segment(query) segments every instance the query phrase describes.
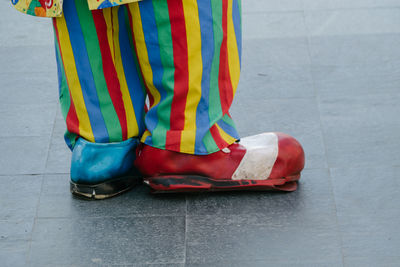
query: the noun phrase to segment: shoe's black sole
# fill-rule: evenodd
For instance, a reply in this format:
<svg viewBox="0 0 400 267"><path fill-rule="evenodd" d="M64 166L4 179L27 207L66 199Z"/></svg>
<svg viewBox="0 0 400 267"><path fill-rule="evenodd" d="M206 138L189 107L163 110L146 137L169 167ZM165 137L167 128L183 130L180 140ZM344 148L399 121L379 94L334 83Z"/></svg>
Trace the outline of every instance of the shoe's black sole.
<svg viewBox="0 0 400 267"><path fill-rule="evenodd" d="M70 181L70 190L72 194L85 199L92 200L97 200L104 199L116 196L129 190L140 183L141 183L142 179L138 177L132 176L122 177L113 179L99 184L93 185L80 184Z"/></svg>
<svg viewBox="0 0 400 267"><path fill-rule="evenodd" d="M300 173L292 175L278 179L256 180L226 180L214 179L209 177L190 175L169 175L153 177L148 177L144 178L144 183L148 185L152 188L152 193L168 193L191 192L218 191L250 190L259 191L263 191L274 190L291 192L297 190L297 182L300 178Z"/></svg>

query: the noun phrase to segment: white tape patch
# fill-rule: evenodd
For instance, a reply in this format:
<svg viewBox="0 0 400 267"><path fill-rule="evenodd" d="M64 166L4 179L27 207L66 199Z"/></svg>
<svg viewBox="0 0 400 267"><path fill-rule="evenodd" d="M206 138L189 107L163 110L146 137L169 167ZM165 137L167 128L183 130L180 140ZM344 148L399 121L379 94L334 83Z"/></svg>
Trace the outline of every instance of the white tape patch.
<svg viewBox="0 0 400 267"><path fill-rule="evenodd" d="M248 137L241 139L240 144L246 148L246 153L232 177L233 180L264 180L268 179L278 155L278 136L274 133L265 133L261 134Z"/></svg>

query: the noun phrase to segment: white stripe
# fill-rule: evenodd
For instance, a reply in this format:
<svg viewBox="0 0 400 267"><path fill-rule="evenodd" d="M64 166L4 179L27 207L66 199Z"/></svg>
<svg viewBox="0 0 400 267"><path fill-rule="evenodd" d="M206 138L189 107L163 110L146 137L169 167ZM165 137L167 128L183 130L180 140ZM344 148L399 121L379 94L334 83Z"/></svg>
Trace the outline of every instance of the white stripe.
<svg viewBox="0 0 400 267"><path fill-rule="evenodd" d="M274 133L265 133L261 134L248 137L241 139L240 144L246 148L246 153L232 177L233 180L264 180L268 179L278 155L278 136Z"/></svg>

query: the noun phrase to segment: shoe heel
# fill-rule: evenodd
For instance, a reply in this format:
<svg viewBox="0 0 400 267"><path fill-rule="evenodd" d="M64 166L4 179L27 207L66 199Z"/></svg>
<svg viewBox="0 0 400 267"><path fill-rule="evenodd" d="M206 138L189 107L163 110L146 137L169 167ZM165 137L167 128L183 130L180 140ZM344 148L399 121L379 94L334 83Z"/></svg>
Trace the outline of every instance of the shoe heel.
<svg viewBox="0 0 400 267"><path fill-rule="evenodd" d="M141 179L137 177L122 177L120 178L112 179L102 183L94 185L88 185L76 183L70 181L70 191L72 194L85 199L91 200L97 200L109 198L130 190L141 182Z"/></svg>

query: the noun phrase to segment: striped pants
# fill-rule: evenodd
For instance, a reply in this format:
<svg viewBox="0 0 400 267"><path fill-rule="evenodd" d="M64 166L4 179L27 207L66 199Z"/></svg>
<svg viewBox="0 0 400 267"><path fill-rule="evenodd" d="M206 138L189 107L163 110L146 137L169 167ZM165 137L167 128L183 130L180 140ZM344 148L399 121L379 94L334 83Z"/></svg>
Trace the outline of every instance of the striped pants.
<svg viewBox="0 0 400 267"><path fill-rule="evenodd" d="M102 143L118 142L133 138L141 138L142 142L157 148L198 155L214 153L233 143L239 138L229 112L239 80L241 51L241 0L144 0L140 2L98 10L90 11L85 0L64 0L64 15L53 20L59 81L59 90L61 109L67 125L66 142L72 148L77 137L81 137L91 142Z"/></svg>

